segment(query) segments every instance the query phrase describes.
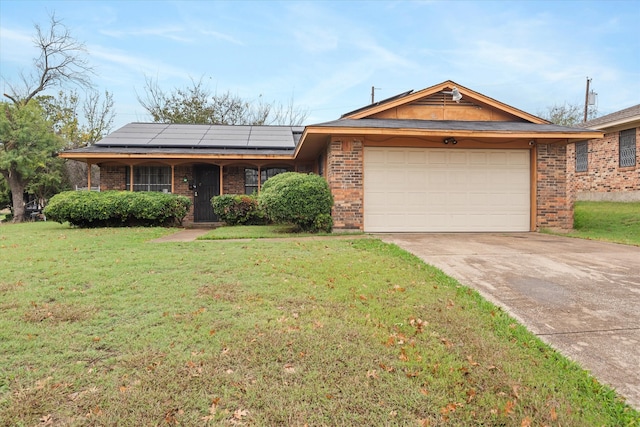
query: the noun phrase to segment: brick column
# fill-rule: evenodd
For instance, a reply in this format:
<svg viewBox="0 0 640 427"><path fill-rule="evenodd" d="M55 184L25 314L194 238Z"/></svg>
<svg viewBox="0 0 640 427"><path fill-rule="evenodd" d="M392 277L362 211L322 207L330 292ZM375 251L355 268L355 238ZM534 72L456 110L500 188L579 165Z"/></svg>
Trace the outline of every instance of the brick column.
<svg viewBox="0 0 640 427"><path fill-rule="evenodd" d="M362 138L351 136L347 137L332 137L327 152L327 166L326 177L334 198L334 205L332 213L335 229L342 230L356 229L362 230L364 225L363 216L363 147Z"/></svg>
<svg viewBox="0 0 640 427"><path fill-rule="evenodd" d="M567 180L567 146L560 144L537 144L537 201L536 224L537 229L544 228L570 230L573 226L573 202Z"/></svg>

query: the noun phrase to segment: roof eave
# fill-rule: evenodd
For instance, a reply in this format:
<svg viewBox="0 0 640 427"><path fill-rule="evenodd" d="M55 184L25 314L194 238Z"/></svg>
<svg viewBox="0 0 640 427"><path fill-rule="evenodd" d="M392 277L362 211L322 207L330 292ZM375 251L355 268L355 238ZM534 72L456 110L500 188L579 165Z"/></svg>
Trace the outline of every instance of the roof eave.
<svg viewBox="0 0 640 427"><path fill-rule="evenodd" d="M293 154L261 154L259 155L250 153L242 154L235 153L223 154L213 154L167 153L130 153L84 152L61 152L58 157L74 160L89 160L94 159L107 160L138 159L186 160L232 160L236 159L243 160L249 159L260 160L292 160L295 158Z"/></svg>
<svg viewBox="0 0 640 427"><path fill-rule="evenodd" d="M308 133L332 135L333 134L348 135L384 135L407 136L457 136L491 138L497 138L506 137L515 138L558 139L574 139L583 140L600 138L604 135L599 131L587 131L581 130L574 132L523 131L493 130L462 130L440 129L422 129L400 128L346 127L337 127L308 127L301 141L304 141L305 137Z"/></svg>

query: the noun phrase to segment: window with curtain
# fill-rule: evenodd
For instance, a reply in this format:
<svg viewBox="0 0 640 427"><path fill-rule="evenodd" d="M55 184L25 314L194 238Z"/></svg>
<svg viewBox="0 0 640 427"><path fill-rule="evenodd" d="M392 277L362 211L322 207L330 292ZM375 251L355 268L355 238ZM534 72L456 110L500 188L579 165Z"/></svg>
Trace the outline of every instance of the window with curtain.
<svg viewBox="0 0 640 427"><path fill-rule="evenodd" d="M133 171L133 191L146 191L171 192L171 168L164 166L134 166ZM126 170L126 184L128 190L130 187L130 175L128 167Z"/></svg>

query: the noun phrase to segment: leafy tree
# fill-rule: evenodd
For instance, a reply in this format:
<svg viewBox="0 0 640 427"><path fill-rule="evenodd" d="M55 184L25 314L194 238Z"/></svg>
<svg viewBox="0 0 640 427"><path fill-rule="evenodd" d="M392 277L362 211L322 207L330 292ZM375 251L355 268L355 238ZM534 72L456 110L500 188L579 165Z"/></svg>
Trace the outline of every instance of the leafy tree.
<svg viewBox="0 0 640 427"><path fill-rule="evenodd" d="M575 127L582 123L584 119L584 106L565 103L560 105L554 105L547 107L547 111L537 114L541 117L555 124L564 126ZM590 108L588 112L587 120L597 117L597 110L594 108Z"/></svg>
<svg viewBox="0 0 640 427"><path fill-rule="evenodd" d="M44 95L36 97L45 110L48 118L53 124L53 131L64 140L64 149L72 149L92 145L111 131L114 118L113 107L113 97L108 91L104 91L104 98L98 91L88 91L82 100L76 91L65 92L61 90L56 96ZM52 186L48 176L37 176L35 185L29 188L29 192L35 194L40 198L45 200L55 193L73 188L74 186L83 187L87 186L87 163L72 160L52 159L52 173L62 179ZM92 175L99 181L99 167L94 165L92 169Z"/></svg>
<svg viewBox="0 0 640 427"><path fill-rule="evenodd" d="M23 194L38 174L45 176L47 181L47 185L57 182L60 178L49 169L51 165L50 161L63 144L62 140L51 131L51 122L46 119L44 111L36 101L32 101L25 105L17 105L6 102L0 102L0 172L9 185L12 195L12 202L14 210L14 223L19 216L19 221L24 219L24 205Z"/></svg>
<svg viewBox="0 0 640 427"><path fill-rule="evenodd" d="M43 109L35 98L47 89L68 84L73 84L87 88L91 87L89 77L93 72L86 59L86 50L84 45L73 38L65 25L53 15L51 15L48 29L35 25L36 34L33 41L39 52L39 56L34 59L32 70L20 74L19 83L6 82L8 90L4 95L11 103L2 103L0 123L0 146L2 151L0 155L0 172L6 180L11 191L14 211L13 222L22 222L25 218L23 194L30 182L37 177L39 171L43 171L47 163L61 147L60 139L51 130L52 123L46 117L50 114Z"/></svg>
<svg viewBox="0 0 640 427"><path fill-rule="evenodd" d="M308 112L294 106L292 101L287 105L264 102L261 97L256 101L248 101L228 92L221 94L213 93L203 83L201 78L198 82L192 80L192 85L184 88L174 88L171 92L166 92L159 86L157 81L147 77L145 85L145 97L138 96L138 100L151 116L155 122L166 123L199 124L252 125L268 125L272 124L287 125L300 125L306 119Z"/></svg>

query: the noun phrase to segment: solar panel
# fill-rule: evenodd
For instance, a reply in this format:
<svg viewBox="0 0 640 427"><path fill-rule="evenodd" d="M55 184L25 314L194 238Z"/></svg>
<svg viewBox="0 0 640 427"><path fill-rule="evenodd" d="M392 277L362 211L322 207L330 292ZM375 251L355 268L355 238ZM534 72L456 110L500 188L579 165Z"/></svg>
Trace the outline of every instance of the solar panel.
<svg viewBox="0 0 640 427"><path fill-rule="evenodd" d="M212 125L172 124L152 123L130 123L112 133L95 144L99 146L133 146L138 147L145 146L150 147L203 148L211 147L220 148L278 148L293 149L301 134L296 133L295 140L293 132L300 132L305 128L284 126Z"/></svg>

